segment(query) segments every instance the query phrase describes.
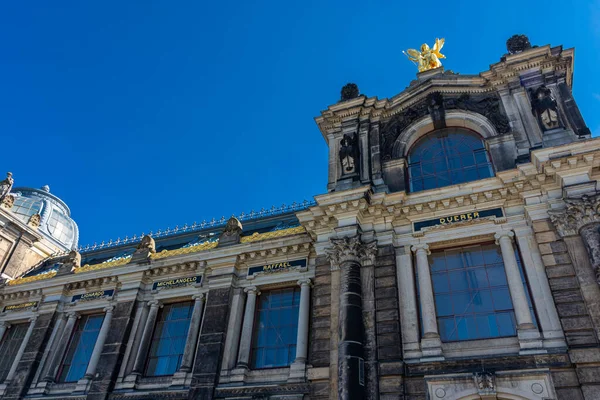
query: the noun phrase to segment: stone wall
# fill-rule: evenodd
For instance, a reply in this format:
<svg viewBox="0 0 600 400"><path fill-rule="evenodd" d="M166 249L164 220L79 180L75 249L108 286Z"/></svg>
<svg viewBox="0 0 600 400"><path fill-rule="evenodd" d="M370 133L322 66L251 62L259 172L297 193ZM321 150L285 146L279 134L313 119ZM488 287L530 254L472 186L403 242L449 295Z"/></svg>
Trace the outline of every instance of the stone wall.
<svg viewBox="0 0 600 400"><path fill-rule="evenodd" d="M32 334L25 348L25 351L18 365L14 379L10 382L2 399L22 399L30 385L43 353L45 347L56 320L53 313L45 313L39 315L35 323Z"/></svg>
<svg viewBox="0 0 600 400"><path fill-rule="evenodd" d="M591 268L581 264L589 263L585 248L582 243L578 248L576 243L581 241L580 236L564 239L559 236L549 220L535 221L533 226L559 316L565 335L573 368L552 370L552 374L557 393L559 399L600 399L600 369L594 363L600 362L600 351L595 321L599 316L594 310L597 303L597 284L594 279L593 286L589 283ZM571 241L568 247L566 241ZM570 245L573 257L569 251Z"/></svg>
<svg viewBox="0 0 600 400"><path fill-rule="evenodd" d="M96 375L91 384L87 397L88 400L103 400L108 398L112 390L122 361L134 316L134 307L135 301L117 302L114 310L109 332L106 338L96 371Z"/></svg>
<svg viewBox="0 0 600 400"><path fill-rule="evenodd" d="M311 323L309 337L309 357L308 364L315 368L328 368L330 365L330 359L331 339L332 335L337 335L337 327L332 331L331 319L332 307L332 293L331 289L332 281L332 275L330 263L325 256L319 256L316 261L316 265L314 283L312 290ZM330 371L330 375L329 379L317 380L312 381L310 387L310 399L330 399L330 381L337 381L337 371ZM330 376L332 372L336 372L334 376ZM337 391L332 390L331 393L337 393Z"/></svg>
<svg viewBox="0 0 600 400"><path fill-rule="evenodd" d="M208 292L207 301L205 308L202 327L200 333L193 372L189 398L196 400L208 400L213 399L214 393L214 389L217 384L218 374L221 368L221 362L227 328L228 316L231 302L232 288L213 289Z"/></svg>
<svg viewBox="0 0 600 400"><path fill-rule="evenodd" d="M390 245L379 249L377 256L375 270L375 286L376 334L376 342L379 382L379 392L381 400L401 398L404 392L402 349L399 314L398 294L396 272L394 247Z"/></svg>

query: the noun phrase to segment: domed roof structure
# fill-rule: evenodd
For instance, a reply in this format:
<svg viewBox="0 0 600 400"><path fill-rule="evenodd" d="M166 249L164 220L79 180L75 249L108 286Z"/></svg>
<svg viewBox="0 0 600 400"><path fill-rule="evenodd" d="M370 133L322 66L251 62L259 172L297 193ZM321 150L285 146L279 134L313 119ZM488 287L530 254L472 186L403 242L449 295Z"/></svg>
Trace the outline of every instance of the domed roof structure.
<svg viewBox="0 0 600 400"><path fill-rule="evenodd" d="M14 215L25 223L28 223L33 215L40 214L40 223L38 231L67 249L73 249L77 248L79 234L77 225L71 217L70 209L61 199L50 193L50 189L47 184L40 189L22 187L14 188L11 192L15 197L14 206L10 209Z"/></svg>

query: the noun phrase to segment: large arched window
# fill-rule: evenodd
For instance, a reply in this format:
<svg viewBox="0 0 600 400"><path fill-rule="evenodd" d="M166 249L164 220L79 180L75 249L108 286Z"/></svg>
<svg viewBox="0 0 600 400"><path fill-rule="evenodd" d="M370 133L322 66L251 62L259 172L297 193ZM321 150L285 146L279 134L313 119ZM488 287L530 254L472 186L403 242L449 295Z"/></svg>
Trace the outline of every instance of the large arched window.
<svg viewBox="0 0 600 400"><path fill-rule="evenodd" d="M419 140L410 150L408 159L409 167L409 172L410 191L414 192L447 186L487 178L493 176L493 172L491 162L483 141L479 136L465 129L455 128L450 128L428 134Z"/></svg>

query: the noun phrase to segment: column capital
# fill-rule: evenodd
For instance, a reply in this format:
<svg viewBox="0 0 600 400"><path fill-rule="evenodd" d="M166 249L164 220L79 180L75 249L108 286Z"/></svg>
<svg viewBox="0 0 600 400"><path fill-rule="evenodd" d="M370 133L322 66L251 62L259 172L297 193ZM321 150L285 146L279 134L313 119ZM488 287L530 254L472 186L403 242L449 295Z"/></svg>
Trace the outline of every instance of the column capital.
<svg viewBox="0 0 600 400"><path fill-rule="evenodd" d="M148 300L148 305L152 308L157 308L162 307L162 303L160 301L156 300L150 300L149 302Z"/></svg>
<svg viewBox="0 0 600 400"><path fill-rule="evenodd" d="M196 301L200 301L204 300L205 296L204 292L199 294L196 294L192 296L192 300Z"/></svg>
<svg viewBox="0 0 600 400"><path fill-rule="evenodd" d="M71 311L72 312L67 312L66 315L68 319L79 319L81 317L77 312Z"/></svg>
<svg viewBox="0 0 600 400"><path fill-rule="evenodd" d="M103 309L105 313L112 313L115 307L114 305L110 305L108 306Z"/></svg>
<svg viewBox="0 0 600 400"><path fill-rule="evenodd" d="M244 292L250 295L251 294L258 295L256 296L260 295L261 292L260 291L256 286L250 286L245 288L244 287Z"/></svg>
<svg viewBox="0 0 600 400"><path fill-rule="evenodd" d="M500 240L505 237L512 241L514 237L515 236L513 231L505 230L506 231L501 231L495 234L494 237L496 240L496 244L500 244Z"/></svg>
<svg viewBox="0 0 600 400"><path fill-rule="evenodd" d="M34 323L35 323L38 318L38 316L39 315L35 314L33 316L29 318L29 322Z"/></svg>
<svg viewBox="0 0 600 400"><path fill-rule="evenodd" d="M561 237L573 236L577 235L583 226L593 223L600 223L600 215L597 210L600 206L600 194L595 194L591 195L584 195L579 198L568 198L564 199L566 207L561 210L549 210L548 214L557 231Z"/></svg>
<svg viewBox="0 0 600 400"><path fill-rule="evenodd" d="M0 321L0 327L5 327L6 329L10 329L11 325L9 322L5 321Z"/></svg>
<svg viewBox="0 0 600 400"><path fill-rule="evenodd" d="M365 261L373 261L377 253L377 242L373 241L366 243L363 242L359 233L358 235L340 238L330 238L331 248L326 249L327 255L332 265L338 265L345 261L354 261L358 262Z"/></svg>
<svg viewBox="0 0 600 400"><path fill-rule="evenodd" d="M429 245L425 243L421 243L411 246L411 251L415 253L415 254L419 252L420 251L425 251L427 255L430 255L431 253L429 249Z"/></svg>
<svg viewBox="0 0 600 400"><path fill-rule="evenodd" d="M310 279L302 279L297 282L297 284L302 287L306 286L311 287L312 287L312 283Z"/></svg>

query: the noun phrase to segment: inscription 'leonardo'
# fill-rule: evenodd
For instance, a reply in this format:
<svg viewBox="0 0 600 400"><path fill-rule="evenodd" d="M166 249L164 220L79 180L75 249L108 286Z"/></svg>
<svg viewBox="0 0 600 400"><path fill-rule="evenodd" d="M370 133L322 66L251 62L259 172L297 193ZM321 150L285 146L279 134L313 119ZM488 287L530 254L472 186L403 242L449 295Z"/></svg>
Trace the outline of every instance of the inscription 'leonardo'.
<svg viewBox="0 0 600 400"><path fill-rule="evenodd" d="M466 213L451 215L428 220L416 222L414 224L414 231L416 232L422 230L423 228L440 225L445 225L458 222L471 220L489 217L495 217L499 218L504 216L503 212L501 208L495 208L493 209L483 210Z"/></svg>

